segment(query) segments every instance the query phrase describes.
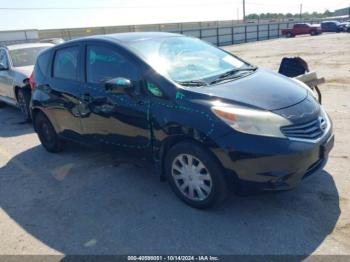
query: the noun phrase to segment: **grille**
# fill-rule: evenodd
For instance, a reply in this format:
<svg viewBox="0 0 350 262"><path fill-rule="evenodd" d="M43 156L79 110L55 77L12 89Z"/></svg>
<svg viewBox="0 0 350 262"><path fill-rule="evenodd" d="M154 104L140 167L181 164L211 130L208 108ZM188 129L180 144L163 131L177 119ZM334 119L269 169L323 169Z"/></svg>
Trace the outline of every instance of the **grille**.
<svg viewBox="0 0 350 262"><path fill-rule="evenodd" d="M302 124L290 126L282 127L281 130L284 135L291 138L312 139L316 139L322 136L324 132L324 131L327 127L327 123L323 117L320 117L312 121Z"/></svg>

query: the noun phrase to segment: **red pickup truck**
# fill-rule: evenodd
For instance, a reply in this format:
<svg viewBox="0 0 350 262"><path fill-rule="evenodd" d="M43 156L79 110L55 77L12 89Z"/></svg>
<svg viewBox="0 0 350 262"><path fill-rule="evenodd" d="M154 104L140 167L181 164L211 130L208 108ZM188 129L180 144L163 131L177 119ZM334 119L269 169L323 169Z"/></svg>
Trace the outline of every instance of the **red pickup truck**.
<svg viewBox="0 0 350 262"><path fill-rule="evenodd" d="M297 35L309 34L313 36L313 35L317 35L322 33L322 29L321 29L320 25L313 25L306 23L298 23L297 25L296 23L292 29L283 29L282 31L282 35L289 37L293 37Z"/></svg>

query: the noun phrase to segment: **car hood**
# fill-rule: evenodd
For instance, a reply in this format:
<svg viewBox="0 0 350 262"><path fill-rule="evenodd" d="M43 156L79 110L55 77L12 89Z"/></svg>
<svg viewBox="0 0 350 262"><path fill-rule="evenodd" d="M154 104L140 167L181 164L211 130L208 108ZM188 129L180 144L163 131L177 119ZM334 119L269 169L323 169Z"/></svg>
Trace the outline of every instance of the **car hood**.
<svg viewBox="0 0 350 262"><path fill-rule="evenodd" d="M28 77L30 77L31 73L32 74L34 67L34 65L30 65L32 66L15 67L14 70Z"/></svg>
<svg viewBox="0 0 350 262"><path fill-rule="evenodd" d="M236 80L212 86L197 88L191 88L188 90L207 95L238 104L249 106L272 111L292 106L304 100L307 96L308 92L306 88L301 84L284 76L265 69L259 69L250 75Z"/></svg>

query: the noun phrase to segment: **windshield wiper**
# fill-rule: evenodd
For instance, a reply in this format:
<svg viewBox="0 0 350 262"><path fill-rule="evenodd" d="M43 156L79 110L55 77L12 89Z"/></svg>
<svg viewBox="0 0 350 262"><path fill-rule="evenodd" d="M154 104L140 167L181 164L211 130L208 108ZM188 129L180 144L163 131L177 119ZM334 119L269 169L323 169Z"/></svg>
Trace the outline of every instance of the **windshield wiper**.
<svg viewBox="0 0 350 262"><path fill-rule="evenodd" d="M178 81L177 83L184 86L195 86L199 87L202 86L206 86L209 84L203 80L190 80L188 81Z"/></svg>
<svg viewBox="0 0 350 262"><path fill-rule="evenodd" d="M213 81L209 84L214 84L225 80L232 79L234 76L235 78L236 73L246 71L254 71L258 68L256 67L251 67L235 69L228 71L220 75Z"/></svg>

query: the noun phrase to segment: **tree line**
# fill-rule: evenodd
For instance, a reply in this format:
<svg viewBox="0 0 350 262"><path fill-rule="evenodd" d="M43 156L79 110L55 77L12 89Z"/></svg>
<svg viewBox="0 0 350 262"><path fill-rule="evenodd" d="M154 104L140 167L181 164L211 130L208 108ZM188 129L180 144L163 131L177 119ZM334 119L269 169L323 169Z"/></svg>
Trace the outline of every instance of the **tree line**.
<svg viewBox="0 0 350 262"><path fill-rule="evenodd" d="M259 14L252 14L246 15L246 19L283 19L288 18L286 19L295 18L300 18L300 13L295 14L289 13L284 14L282 13L263 13ZM308 13L310 12L305 12L301 14L302 18L323 18L332 16L332 12L331 12L328 10L324 11L326 12L320 13L316 12Z"/></svg>

